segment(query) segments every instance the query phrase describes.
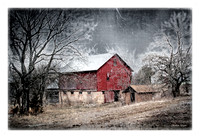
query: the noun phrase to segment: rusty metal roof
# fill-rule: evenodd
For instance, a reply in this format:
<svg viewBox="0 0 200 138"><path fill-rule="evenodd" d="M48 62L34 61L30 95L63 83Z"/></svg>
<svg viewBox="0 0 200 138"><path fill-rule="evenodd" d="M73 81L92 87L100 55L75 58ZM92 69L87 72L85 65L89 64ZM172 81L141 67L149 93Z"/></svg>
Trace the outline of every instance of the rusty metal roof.
<svg viewBox="0 0 200 138"><path fill-rule="evenodd" d="M158 92L158 86L152 85L130 85L130 87L136 91L138 93L147 93L154 92Z"/></svg>

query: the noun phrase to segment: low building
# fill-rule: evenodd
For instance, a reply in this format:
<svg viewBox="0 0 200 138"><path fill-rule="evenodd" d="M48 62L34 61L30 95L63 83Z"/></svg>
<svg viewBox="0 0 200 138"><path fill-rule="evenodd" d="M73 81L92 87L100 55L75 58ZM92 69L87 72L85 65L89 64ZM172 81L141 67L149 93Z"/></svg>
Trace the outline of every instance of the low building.
<svg viewBox="0 0 200 138"><path fill-rule="evenodd" d="M158 86L152 85L130 85L127 89L123 91L124 96L126 104L142 102L153 100L156 98L158 93L159 93L159 89Z"/></svg>
<svg viewBox="0 0 200 138"><path fill-rule="evenodd" d="M47 103L45 104L58 104L59 102L59 93L58 80L55 80L49 84L48 85L46 89L46 101Z"/></svg>

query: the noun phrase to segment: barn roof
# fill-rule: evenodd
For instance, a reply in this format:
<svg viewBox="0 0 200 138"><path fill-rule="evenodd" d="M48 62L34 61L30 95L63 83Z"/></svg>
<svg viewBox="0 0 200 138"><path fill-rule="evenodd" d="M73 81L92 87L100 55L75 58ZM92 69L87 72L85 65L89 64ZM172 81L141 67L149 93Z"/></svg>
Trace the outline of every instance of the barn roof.
<svg viewBox="0 0 200 138"><path fill-rule="evenodd" d="M95 71L97 70L106 63L109 59L115 55L117 55L128 67L132 70L117 54L113 54L107 53L106 54L92 55L81 59L79 58L80 59L75 59L70 62L70 63L65 66L61 68L60 72L78 72L91 71Z"/></svg>
<svg viewBox="0 0 200 138"><path fill-rule="evenodd" d="M156 92L159 90L157 88L159 87L152 85L130 85L130 87L136 91L138 93L143 93Z"/></svg>
<svg viewBox="0 0 200 138"><path fill-rule="evenodd" d="M47 89L59 89L58 82L58 80L56 80L52 82L48 85L47 84Z"/></svg>

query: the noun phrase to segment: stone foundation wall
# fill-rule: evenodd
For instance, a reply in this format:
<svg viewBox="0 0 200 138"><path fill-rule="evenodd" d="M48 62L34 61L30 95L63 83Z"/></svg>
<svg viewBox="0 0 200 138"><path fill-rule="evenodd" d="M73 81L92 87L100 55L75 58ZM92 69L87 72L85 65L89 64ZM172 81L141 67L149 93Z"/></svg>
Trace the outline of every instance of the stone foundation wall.
<svg viewBox="0 0 200 138"><path fill-rule="evenodd" d="M81 91L75 91L73 92L69 91L65 91L67 92L60 91L59 94L59 103L61 104L72 105L89 104L100 104L104 103L104 95L100 90L100 92ZM81 92L83 93L80 93Z"/></svg>

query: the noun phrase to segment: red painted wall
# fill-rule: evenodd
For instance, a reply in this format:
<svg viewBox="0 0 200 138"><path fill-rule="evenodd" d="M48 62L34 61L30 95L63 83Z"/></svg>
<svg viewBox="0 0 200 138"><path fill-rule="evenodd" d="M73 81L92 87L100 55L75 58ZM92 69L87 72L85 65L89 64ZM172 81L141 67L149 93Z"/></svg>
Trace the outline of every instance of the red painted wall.
<svg viewBox="0 0 200 138"><path fill-rule="evenodd" d="M97 89L98 91L115 90L121 90L125 89L130 85L131 81L131 69L125 65L125 64L119 57L115 55L102 66L97 72ZM106 79L109 78L109 80Z"/></svg>
<svg viewBox="0 0 200 138"><path fill-rule="evenodd" d="M59 80L60 78L59 82L59 85L60 89L73 90L97 90L97 84L96 71L92 71L94 72L81 72L70 74L66 74L60 75Z"/></svg>

